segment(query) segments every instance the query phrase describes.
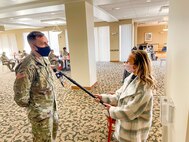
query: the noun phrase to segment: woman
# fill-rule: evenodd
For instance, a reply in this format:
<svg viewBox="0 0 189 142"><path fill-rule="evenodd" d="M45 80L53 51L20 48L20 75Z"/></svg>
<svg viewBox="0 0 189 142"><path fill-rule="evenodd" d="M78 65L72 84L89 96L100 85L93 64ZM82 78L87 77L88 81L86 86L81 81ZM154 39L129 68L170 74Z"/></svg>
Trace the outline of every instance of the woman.
<svg viewBox="0 0 189 142"><path fill-rule="evenodd" d="M120 142L145 142L147 139L150 127L151 127L152 119L153 97L152 90L154 87L154 82L153 78L151 74L151 64L146 52L141 50L133 50L130 55L127 62L126 67L127 71L131 73L125 80L123 85L114 95L104 94L96 94L97 98L103 101L106 107L109 112L110 117L116 119L115 130L114 134L116 139Z"/></svg>

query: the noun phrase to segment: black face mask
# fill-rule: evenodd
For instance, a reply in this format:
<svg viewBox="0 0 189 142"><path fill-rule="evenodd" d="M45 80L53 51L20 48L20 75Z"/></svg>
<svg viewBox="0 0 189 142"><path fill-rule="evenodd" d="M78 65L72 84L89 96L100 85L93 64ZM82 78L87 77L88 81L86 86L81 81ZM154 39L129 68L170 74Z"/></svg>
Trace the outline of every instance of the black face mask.
<svg viewBox="0 0 189 142"><path fill-rule="evenodd" d="M44 48L37 46L36 47L38 50L35 51L38 52L40 55L46 57L44 56L48 56L51 50L50 46L42 47Z"/></svg>

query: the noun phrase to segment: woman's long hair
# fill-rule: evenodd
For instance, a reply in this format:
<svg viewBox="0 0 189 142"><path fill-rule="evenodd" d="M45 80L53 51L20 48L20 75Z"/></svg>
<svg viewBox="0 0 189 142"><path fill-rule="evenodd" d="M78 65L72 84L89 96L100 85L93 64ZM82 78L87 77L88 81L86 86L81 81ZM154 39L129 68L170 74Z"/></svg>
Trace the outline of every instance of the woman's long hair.
<svg viewBox="0 0 189 142"><path fill-rule="evenodd" d="M152 73L151 64L151 62L146 52L147 51L137 50L133 50L131 53L135 56L134 65L136 65L137 66L136 71L136 73L141 82L148 85L150 87L154 88L155 86L155 81L151 73Z"/></svg>

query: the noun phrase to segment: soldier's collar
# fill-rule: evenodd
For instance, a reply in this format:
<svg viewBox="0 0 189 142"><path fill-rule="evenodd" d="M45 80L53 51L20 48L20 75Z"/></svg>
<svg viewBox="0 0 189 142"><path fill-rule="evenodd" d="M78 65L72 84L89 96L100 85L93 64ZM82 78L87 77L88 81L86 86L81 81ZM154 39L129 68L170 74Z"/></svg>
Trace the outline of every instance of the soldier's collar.
<svg viewBox="0 0 189 142"><path fill-rule="evenodd" d="M35 53L31 52L31 54L34 60L37 62L36 65L40 65L45 66L44 60L43 57L39 56L38 57Z"/></svg>

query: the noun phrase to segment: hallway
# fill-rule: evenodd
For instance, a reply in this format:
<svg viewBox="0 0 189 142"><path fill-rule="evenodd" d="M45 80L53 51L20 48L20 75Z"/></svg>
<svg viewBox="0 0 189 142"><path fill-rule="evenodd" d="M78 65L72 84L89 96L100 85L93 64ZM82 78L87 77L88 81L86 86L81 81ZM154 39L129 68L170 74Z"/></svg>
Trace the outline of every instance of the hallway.
<svg viewBox="0 0 189 142"><path fill-rule="evenodd" d="M55 79L56 89L58 101L59 119L59 129L57 138L57 142L107 142L107 129L106 118L103 111L105 111L103 106L94 102L93 98L92 98L80 90L70 90L70 83L65 78L65 85L64 89L59 82L59 80ZM0 125L1 123L0 132L0 142L32 142L31 129L29 125L25 109L18 107L13 100L13 90L12 88L15 77L14 73L9 71L4 67L2 73L2 66L0 66L1 70L0 77L1 82L0 83L1 88L0 91ZM93 94L98 93L105 93L114 91L122 85L121 82L123 71L123 63L102 62L98 62L97 65L97 78L98 82L95 86L91 91ZM147 142L161 142L162 136L162 127L159 120L160 108L159 104L160 96L164 95L164 90L165 64L160 65L160 61L153 61L153 74L157 81L157 88L158 88L154 94L154 102L153 121L153 125ZM69 76L70 74L68 71L67 73Z"/></svg>

